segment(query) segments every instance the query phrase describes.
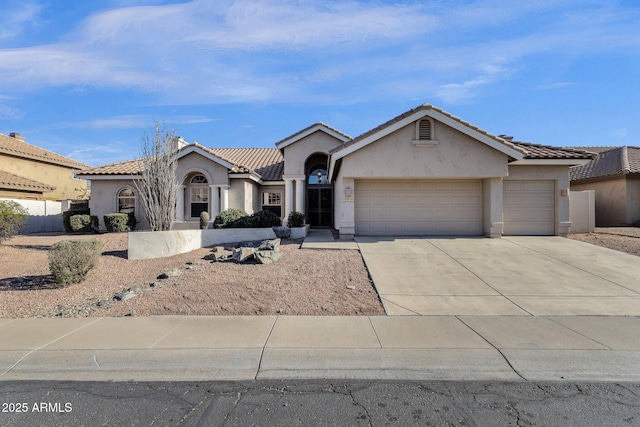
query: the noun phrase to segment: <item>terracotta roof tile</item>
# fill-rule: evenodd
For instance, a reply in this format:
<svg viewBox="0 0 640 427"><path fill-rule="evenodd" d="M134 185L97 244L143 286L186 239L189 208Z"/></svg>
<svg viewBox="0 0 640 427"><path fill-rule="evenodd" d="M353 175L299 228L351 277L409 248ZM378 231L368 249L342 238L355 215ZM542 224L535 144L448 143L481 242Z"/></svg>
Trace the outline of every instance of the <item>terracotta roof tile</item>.
<svg viewBox="0 0 640 427"><path fill-rule="evenodd" d="M213 149L208 149L209 152L236 165L237 170L234 170L235 173L243 173L254 172L260 176L263 180L281 180L284 168L284 159L280 150L276 148L217 148Z"/></svg>
<svg viewBox="0 0 640 427"><path fill-rule="evenodd" d="M49 192L55 190L56 187L35 181L24 177L0 170L0 188L5 189L12 189L32 191L43 192Z"/></svg>
<svg viewBox="0 0 640 427"><path fill-rule="evenodd" d="M347 142L343 145L332 150L331 153L335 153L376 133L422 110L433 110L438 112L461 124L501 143L512 148L519 149L509 141L486 131L448 112L430 104L423 104L396 117L362 134Z"/></svg>
<svg viewBox="0 0 640 427"><path fill-rule="evenodd" d="M525 159L590 159L594 158L594 154L586 151L572 148L568 148L554 147L546 145L535 144L515 141L511 142L525 151Z"/></svg>
<svg viewBox="0 0 640 427"><path fill-rule="evenodd" d="M128 161L120 162L82 170L77 173L80 175L135 175L141 172L142 165L140 160L132 160Z"/></svg>
<svg viewBox="0 0 640 427"><path fill-rule="evenodd" d="M64 166L77 169L86 169L88 165L50 151L41 148L27 143L22 139L15 138L11 136L0 134L0 154L4 154L17 157L35 160L52 164Z"/></svg>
<svg viewBox="0 0 640 427"><path fill-rule="evenodd" d="M595 159L585 165L570 168L570 175L571 181L578 181L627 174L640 174L640 147L632 147L624 146L622 147L600 147L580 147L590 151L598 151L599 153Z"/></svg>

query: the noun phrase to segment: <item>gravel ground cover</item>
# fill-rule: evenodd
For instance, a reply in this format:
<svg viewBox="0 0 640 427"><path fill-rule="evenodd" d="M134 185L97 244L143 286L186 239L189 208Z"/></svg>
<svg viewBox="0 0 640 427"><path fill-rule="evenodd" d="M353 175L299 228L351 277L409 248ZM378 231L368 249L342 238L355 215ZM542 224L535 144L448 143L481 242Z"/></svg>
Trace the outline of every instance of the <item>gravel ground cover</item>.
<svg viewBox="0 0 640 427"><path fill-rule="evenodd" d="M0 318L55 317L183 315L384 315L384 311L359 252L354 250L322 250L300 249L300 241L284 240L281 246L282 260L272 265L251 264L213 263L202 258L213 250L205 248L172 257L150 260L130 260L126 259L127 233L113 233L94 236L74 236L57 234L16 236L0 246ZM103 242L104 248L98 267L92 271L83 283L59 288L49 274L47 253L50 246L57 241L73 238L97 238ZM175 268L179 272L178 276L162 280L157 279L163 272ZM124 300L116 300L115 295L119 295Z"/></svg>
<svg viewBox="0 0 640 427"><path fill-rule="evenodd" d="M640 228L632 227L610 227L608 228L596 228L595 233L583 234L569 234L569 238L604 247L638 256L640 256Z"/></svg>

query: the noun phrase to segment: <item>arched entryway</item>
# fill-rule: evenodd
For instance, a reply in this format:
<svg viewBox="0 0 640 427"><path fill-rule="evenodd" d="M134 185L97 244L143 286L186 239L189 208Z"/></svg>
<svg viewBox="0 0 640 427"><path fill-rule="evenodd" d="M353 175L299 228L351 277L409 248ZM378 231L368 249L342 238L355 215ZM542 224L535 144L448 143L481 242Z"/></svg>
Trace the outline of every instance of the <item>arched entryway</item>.
<svg viewBox="0 0 640 427"><path fill-rule="evenodd" d="M318 153L309 157L305 165L306 177L306 211L307 223L314 227L333 227L333 185L328 181L327 172L327 164L328 156L322 153Z"/></svg>

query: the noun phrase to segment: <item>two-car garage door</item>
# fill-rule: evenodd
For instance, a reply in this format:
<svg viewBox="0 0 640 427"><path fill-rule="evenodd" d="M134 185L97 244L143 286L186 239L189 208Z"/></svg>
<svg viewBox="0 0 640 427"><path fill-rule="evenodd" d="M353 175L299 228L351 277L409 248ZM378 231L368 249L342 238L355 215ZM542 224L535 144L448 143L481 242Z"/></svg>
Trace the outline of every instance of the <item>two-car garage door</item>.
<svg viewBox="0 0 640 427"><path fill-rule="evenodd" d="M356 182L355 218L356 224L356 234L361 235L483 235L483 197L482 180L364 180Z"/></svg>
<svg viewBox="0 0 640 427"><path fill-rule="evenodd" d="M355 218L357 235L452 235L466 236L483 234L483 188L481 180L362 180L356 182ZM550 180L504 180L503 185L503 219L505 235L555 235L555 182Z"/></svg>

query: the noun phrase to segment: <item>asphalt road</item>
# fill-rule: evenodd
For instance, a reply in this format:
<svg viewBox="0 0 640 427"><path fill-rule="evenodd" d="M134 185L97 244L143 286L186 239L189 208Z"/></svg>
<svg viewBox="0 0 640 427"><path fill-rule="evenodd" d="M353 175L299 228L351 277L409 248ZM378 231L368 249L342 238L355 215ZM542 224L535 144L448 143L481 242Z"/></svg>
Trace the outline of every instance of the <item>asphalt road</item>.
<svg viewBox="0 0 640 427"><path fill-rule="evenodd" d="M336 381L319 381L187 382L0 382L0 425L5 426L248 426L320 426L564 426L640 426L640 383L572 383L484 382Z"/></svg>

